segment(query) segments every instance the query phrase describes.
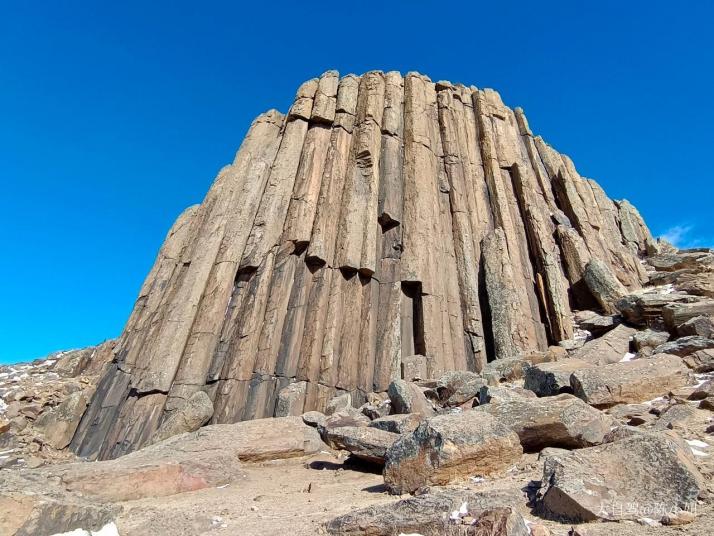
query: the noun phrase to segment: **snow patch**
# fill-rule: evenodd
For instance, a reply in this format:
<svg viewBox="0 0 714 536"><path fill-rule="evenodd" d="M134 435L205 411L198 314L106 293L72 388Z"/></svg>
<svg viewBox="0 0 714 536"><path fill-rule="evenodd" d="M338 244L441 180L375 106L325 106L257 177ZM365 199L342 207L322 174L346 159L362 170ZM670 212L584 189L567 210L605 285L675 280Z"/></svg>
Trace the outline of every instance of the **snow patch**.
<svg viewBox="0 0 714 536"><path fill-rule="evenodd" d="M707 457L710 455L694 448L691 448L690 446L693 455L699 457Z"/></svg>
<svg viewBox="0 0 714 536"><path fill-rule="evenodd" d="M467 502L463 502L458 510L451 512L450 519L453 520L458 520L462 517L466 516L468 513L468 506Z"/></svg>
<svg viewBox="0 0 714 536"><path fill-rule="evenodd" d="M701 449L705 449L711 446L707 443L699 440L686 440L686 442L691 446L689 447L693 447Z"/></svg>

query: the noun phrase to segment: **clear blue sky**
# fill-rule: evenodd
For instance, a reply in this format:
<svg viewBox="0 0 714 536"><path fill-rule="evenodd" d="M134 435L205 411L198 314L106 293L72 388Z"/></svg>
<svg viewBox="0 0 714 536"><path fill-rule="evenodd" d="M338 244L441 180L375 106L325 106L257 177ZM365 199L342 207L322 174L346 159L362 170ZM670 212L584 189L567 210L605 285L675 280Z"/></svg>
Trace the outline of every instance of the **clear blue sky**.
<svg viewBox="0 0 714 536"><path fill-rule="evenodd" d="M582 175L597 179L612 197L630 199L641 211L656 234L670 233L683 245L714 245L710 211L714 194L712 166L714 51L711 41L713 2L605 1L587 2L484 2L368 1L350 2L87 2L3 2L0 8L0 176L2 207L0 214L0 361L26 360L59 349L85 346L119 334L168 227L185 206L201 201L217 170L231 159L253 117L272 106L285 112L299 83L328 69L360 73L371 69L419 71L432 77L499 89L507 105L524 107L535 132L573 158Z"/></svg>

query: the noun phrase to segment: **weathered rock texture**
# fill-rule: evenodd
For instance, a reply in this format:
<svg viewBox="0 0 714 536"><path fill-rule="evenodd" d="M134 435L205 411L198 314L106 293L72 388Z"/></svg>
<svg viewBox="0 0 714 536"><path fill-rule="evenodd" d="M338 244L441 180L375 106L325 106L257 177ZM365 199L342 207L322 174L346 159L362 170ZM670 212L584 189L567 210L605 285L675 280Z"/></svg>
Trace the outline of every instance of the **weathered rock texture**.
<svg viewBox="0 0 714 536"><path fill-rule="evenodd" d="M287 115L272 110L256 118L232 163L221 170L202 204L188 208L172 227L146 280L115 351L113 362L105 373L70 445L77 454L92 458L113 458L146 444L158 428L196 392L205 390L214 405L213 424L273 416L280 391L292 382L306 382L281 405L281 415L321 409L336 392L350 391L357 406L370 391L385 391L392 380L401 378L401 357L425 355L427 377L436 378L448 370L480 371L488 360L539 350L572 336L571 307L594 304L583 278L587 264L595 258L629 291L639 288L647 276L637 257L655 247L646 226L631 204L612 202L594 181L581 177L570 160L533 135L521 110L505 107L496 91L432 81L422 75L374 72L341 78L333 70L302 85Z"/></svg>

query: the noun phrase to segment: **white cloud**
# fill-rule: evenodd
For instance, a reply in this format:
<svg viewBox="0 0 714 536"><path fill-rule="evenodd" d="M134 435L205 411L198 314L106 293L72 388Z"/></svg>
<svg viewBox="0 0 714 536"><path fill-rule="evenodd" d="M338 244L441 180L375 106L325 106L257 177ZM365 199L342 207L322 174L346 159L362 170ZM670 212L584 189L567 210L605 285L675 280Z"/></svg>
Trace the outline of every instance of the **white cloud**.
<svg viewBox="0 0 714 536"><path fill-rule="evenodd" d="M711 245L714 242L697 235L694 225L689 224L679 224L671 227L659 236L679 248L687 248L706 247Z"/></svg>

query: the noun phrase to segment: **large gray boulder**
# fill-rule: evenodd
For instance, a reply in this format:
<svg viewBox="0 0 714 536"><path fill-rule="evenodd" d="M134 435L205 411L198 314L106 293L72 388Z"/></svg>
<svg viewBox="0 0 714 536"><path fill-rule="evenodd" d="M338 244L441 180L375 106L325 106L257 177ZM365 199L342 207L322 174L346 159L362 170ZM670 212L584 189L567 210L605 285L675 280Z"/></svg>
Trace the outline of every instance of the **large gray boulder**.
<svg viewBox="0 0 714 536"><path fill-rule="evenodd" d="M656 354L659 353L676 355L682 357L701 350L706 350L714 348L714 339L694 335L692 336L681 337L675 340L667 342L656 347L653 352Z"/></svg>
<svg viewBox="0 0 714 536"><path fill-rule="evenodd" d="M400 435L373 427L359 426L345 426L333 428L326 428L322 437L326 444L337 450L346 450L356 457L372 463L383 464L387 449L393 445Z"/></svg>
<svg viewBox="0 0 714 536"><path fill-rule="evenodd" d="M574 314L574 321L578 327L591 333L596 337L600 336L619 325L623 321L619 315L601 315L593 311L586 310L584 311L580 311Z"/></svg>
<svg viewBox="0 0 714 536"><path fill-rule="evenodd" d="M518 398L487 404L476 409L490 414L500 423L504 424L516 432L525 451L538 451L546 447L579 448L601 444L604 438L614 424L614 419L570 394L563 394L558 396L536 399Z"/></svg>
<svg viewBox="0 0 714 536"><path fill-rule="evenodd" d="M439 415L424 422L412 433L401 438L387 451L384 472L385 483L392 494L412 493L427 485L443 485L477 475L488 475L500 472L516 463L521 458L522 450L518 435L486 412L466 411L457 413Z"/></svg>
<svg viewBox="0 0 714 536"><path fill-rule="evenodd" d="M497 490L485 492L451 489L447 489L405 499L389 504L379 504L347 513L332 520L327 525L328 534L343 536L396 536L402 534L418 534L424 536L482 536L528 536L530 532L524 518L518 513L517 508L523 501L522 493L518 490ZM473 519L473 525L465 525L462 519L466 517Z"/></svg>
<svg viewBox="0 0 714 536"><path fill-rule="evenodd" d="M419 386L413 383L402 380L393 380L388 387L388 394L395 413L405 414L410 413L417 413L426 416L434 415L435 411L430 401L428 400Z"/></svg>
<svg viewBox="0 0 714 536"><path fill-rule="evenodd" d="M197 430L209 421L215 411L211 400L207 394L203 391L197 391L166 419L152 437L151 443L155 443L176 435Z"/></svg>
<svg viewBox="0 0 714 536"><path fill-rule="evenodd" d="M414 431L425 418L422 414L395 414L377 418L370 422L368 426L389 432L400 434L405 434Z"/></svg>
<svg viewBox="0 0 714 536"><path fill-rule="evenodd" d="M589 341L572 355L575 358L596 365L602 365L619 362L630 350L630 341L637 331L634 328L621 324L601 337Z"/></svg>
<svg viewBox="0 0 714 536"><path fill-rule="evenodd" d="M689 381L688 369L679 357L665 354L646 359L640 359L593 368L581 369L572 373L570 380L574 394L589 404L600 408L604 408L619 404L626 404L644 402L665 394L669 391L686 385Z"/></svg>
<svg viewBox="0 0 714 536"><path fill-rule="evenodd" d="M472 399L477 396L481 388L487 385L486 381L477 373L466 371L449 371L443 375L437 380L436 389L439 399L444 406L459 406Z"/></svg>
<svg viewBox="0 0 714 536"><path fill-rule="evenodd" d="M86 395L83 391L78 391L71 394L57 406L51 410L42 414L35 422L35 427L44 437L48 444L59 450L66 448L71 441L87 406L89 401Z"/></svg>
<svg viewBox="0 0 714 536"><path fill-rule="evenodd" d="M538 397L556 395L565 392L572 392L570 380L572 373L578 370L593 367L593 364L576 358L571 358L556 362L539 364L529 368L526 372L524 380L524 388L533 391Z"/></svg>
<svg viewBox="0 0 714 536"><path fill-rule="evenodd" d="M681 336L700 336L711 339L714 338L714 318L702 315L702 316L693 317L677 327L677 334Z"/></svg>
<svg viewBox="0 0 714 536"><path fill-rule="evenodd" d="M577 523L599 520L615 521L624 520L636 520L646 517L659 521L667 514L683 509L691 509L700 493L705 489L703 478L696 468L688 448L674 433L631 433L622 439L602 445L574 451L547 449L540 455L544 463L543 476L537 499L537 508L541 515Z"/></svg>
<svg viewBox="0 0 714 536"><path fill-rule="evenodd" d="M594 258L587 263L584 271L583 278L588 288L606 314L613 314L617 312L616 304L621 298L627 294L627 290L617 278L606 264L598 259Z"/></svg>
<svg viewBox="0 0 714 536"><path fill-rule="evenodd" d="M302 381L292 383L280 390L278 394L274 416L278 417L297 416L302 414L303 410L305 395L307 387L307 382Z"/></svg>
<svg viewBox="0 0 714 536"><path fill-rule="evenodd" d="M683 362L694 372L699 373L705 373L714 371L714 349L708 349L695 352L682 358Z"/></svg>

